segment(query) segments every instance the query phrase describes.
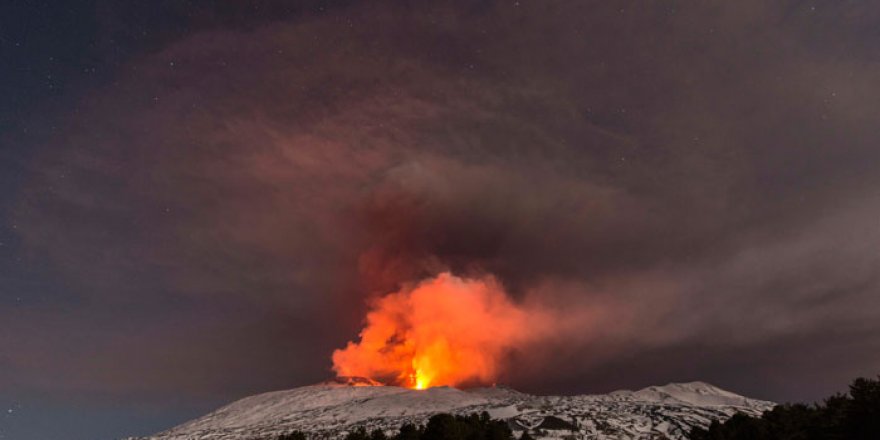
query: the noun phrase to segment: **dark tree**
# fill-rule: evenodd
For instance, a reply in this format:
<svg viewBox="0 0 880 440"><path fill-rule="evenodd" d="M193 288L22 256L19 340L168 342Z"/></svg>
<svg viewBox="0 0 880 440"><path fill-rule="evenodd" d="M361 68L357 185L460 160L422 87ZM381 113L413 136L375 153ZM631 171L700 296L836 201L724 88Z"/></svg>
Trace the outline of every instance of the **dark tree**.
<svg viewBox="0 0 880 440"><path fill-rule="evenodd" d="M466 440L466 434L461 423L453 416L449 414L439 414L430 418L425 428L425 430L420 440Z"/></svg>
<svg viewBox="0 0 880 440"><path fill-rule="evenodd" d="M723 423L714 422L706 429L694 428L691 433L691 440L870 440L880 439L880 378L874 380L861 378L854 381L847 395L835 395L816 405L790 404L779 405L766 412L759 418L751 417L741 414L735 415Z"/></svg>
<svg viewBox="0 0 880 440"><path fill-rule="evenodd" d="M351 431L346 435L345 440L369 440L369 437L364 427L359 427Z"/></svg>
<svg viewBox="0 0 880 440"><path fill-rule="evenodd" d="M397 435L394 436L394 440L418 440L422 437L423 429L412 424L408 423L401 426L401 427Z"/></svg>
<svg viewBox="0 0 880 440"><path fill-rule="evenodd" d="M479 414L473 414L466 416L454 416L447 414L439 414L430 418L420 439L418 440L513 440L513 435L506 422L491 419L487 412Z"/></svg>
<svg viewBox="0 0 880 440"><path fill-rule="evenodd" d="M300 431L294 431L289 433L279 435L276 440L306 440L306 437L304 433Z"/></svg>
<svg viewBox="0 0 880 440"><path fill-rule="evenodd" d="M483 413L464 416L455 416L448 414L439 414L432 416L424 427L411 424L405 424L401 426L398 432L389 438L382 429L376 429L368 433L364 427L358 427L352 430L346 435L345 440L515 440L509 427L505 421L491 419L488 413ZM273 440L307 440L305 435L299 431L283 434ZM520 440L533 440L527 433L522 436Z"/></svg>
<svg viewBox="0 0 880 440"><path fill-rule="evenodd" d="M845 410L845 432L848 438L855 440L880 439L880 380L873 380L858 378L850 387L851 402Z"/></svg>

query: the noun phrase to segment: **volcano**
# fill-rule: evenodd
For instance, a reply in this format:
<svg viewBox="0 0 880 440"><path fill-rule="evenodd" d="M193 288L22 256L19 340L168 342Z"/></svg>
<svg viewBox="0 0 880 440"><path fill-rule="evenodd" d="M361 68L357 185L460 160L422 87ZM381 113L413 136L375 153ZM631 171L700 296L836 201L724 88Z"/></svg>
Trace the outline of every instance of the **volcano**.
<svg viewBox="0 0 880 440"><path fill-rule="evenodd" d="M273 440L279 435L295 430L304 431L310 438L339 439L355 428L393 430L405 423L423 424L431 416L438 413L466 414L487 411L493 418L506 420L517 437L526 429L534 438L573 439L685 439L691 428L697 426L705 427L715 420L722 421L739 412L755 416L773 407L775 403L744 397L703 382L677 383L650 387L635 391L623 390L607 394L566 396L540 396L523 393L502 386L462 390L450 387L437 387L421 390L382 385L370 379L348 377L289 390L265 393L241 399L204 416L152 436L134 440Z"/></svg>

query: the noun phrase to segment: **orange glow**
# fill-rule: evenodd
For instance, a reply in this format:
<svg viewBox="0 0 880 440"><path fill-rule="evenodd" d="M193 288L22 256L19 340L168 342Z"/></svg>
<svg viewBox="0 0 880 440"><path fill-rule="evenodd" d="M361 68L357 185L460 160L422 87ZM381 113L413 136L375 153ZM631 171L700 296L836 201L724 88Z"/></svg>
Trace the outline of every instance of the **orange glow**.
<svg viewBox="0 0 880 440"><path fill-rule="evenodd" d="M333 353L333 367L338 376L357 376L391 381L399 385L421 390L433 386L453 386L465 383L493 383L499 372L501 358L506 352L529 339L529 326L535 324L525 311L510 301L495 278L463 279L445 272L412 288L389 294L376 301L367 316L365 328L360 332L360 342L349 342L346 347Z"/></svg>

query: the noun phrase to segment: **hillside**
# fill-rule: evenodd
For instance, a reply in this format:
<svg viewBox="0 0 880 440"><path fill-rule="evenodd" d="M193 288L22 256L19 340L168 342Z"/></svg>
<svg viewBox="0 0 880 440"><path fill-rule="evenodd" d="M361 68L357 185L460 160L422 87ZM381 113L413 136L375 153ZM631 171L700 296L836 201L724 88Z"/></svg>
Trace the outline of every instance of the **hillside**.
<svg viewBox="0 0 880 440"><path fill-rule="evenodd" d="M378 386L363 379L347 379L327 382L284 391L270 392L241 399L204 416L142 440L220 440L271 439L280 434L299 429L316 438L339 438L355 427L394 429L407 422L420 424L436 413L463 414L486 411L494 418L505 419L516 433L528 429L535 438L564 438L576 433L578 438L599 439L681 439L694 426L707 426L714 420L722 421L739 412L755 416L772 407L774 403L747 398L702 382L676 383L633 391L624 390L602 395L554 396L534 396L503 387L462 390L448 387L437 387L422 391L392 386Z"/></svg>

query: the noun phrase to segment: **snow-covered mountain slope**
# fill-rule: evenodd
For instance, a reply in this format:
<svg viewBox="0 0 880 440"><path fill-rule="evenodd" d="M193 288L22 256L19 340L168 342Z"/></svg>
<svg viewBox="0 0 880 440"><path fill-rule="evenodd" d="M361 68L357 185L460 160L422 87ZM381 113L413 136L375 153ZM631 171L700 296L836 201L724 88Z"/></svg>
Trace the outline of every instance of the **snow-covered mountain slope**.
<svg viewBox="0 0 880 440"><path fill-rule="evenodd" d="M370 430L377 428L392 430L405 423L423 424L431 415L444 412L458 414L486 411L494 418L506 419L515 432L528 429L535 438L581 439L684 439L692 426L706 426L713 420L723 420L738 412L756 415L774 406L771 402L750 399L701 382L676 383L633 391L617 391L606 395L536 396L501 387L460 390L448 387L438 387L420 391L391 386L378 386L366 379L349 379L246 397L207 415L143 440L274 440L277 435L300 429L315 438L336 439L360 425ZM561 424L550 416L569 422Z"/></svg>

